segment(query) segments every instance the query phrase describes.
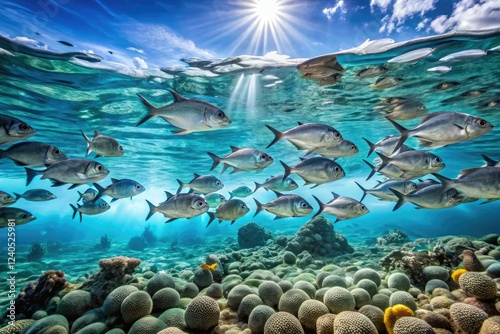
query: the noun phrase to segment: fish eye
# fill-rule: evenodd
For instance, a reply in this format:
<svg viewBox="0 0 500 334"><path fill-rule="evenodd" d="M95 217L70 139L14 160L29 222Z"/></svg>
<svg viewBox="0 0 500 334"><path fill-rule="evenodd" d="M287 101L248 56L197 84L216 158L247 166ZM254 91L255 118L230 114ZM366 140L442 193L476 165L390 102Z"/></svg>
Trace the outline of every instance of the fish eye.
<svg viewBox="0 0 500 334"><path fill-rule="evenodd" d="M485 126L487 122L486 121L481 119L481 120L478 121L478 123L481 127Z"/></svg>
<svg viewBox="0 0 500 334"><path fill-rule="evenodd" d="M363 205L361 205L361 210L365 210L367 208Z"/></svg>
<svg viewBox="0 0 500 334"><path fill-rule="evenodd" d="M20 125L20 129L23 131L27 131L29 130L29 126L25 123L23 123Z"/></svg>
<svg viewBox="0 0 500 334"><path fill-rule="evenodd" d="M101 165L99 165L95 168L99 171L103 171L104 167Z"/></svg>
<svg viewBox="0 0 500 334"><path fill-rule="evenodd" d="M204 205L203 201L198 201L197 204L198 207L202 207Z"/></svg>
<svg viewBox="0 0 500 334"><path fill-rule="evenodd" d="M351 150L355 150L355 146L353 145L350 146Z"/></svg>
<svg viewBox="0 0 500 334"><path fill-rule="evenodd" d="M307 208L308 207L307 203L303 202L301 202L301 207L303 208Z"/></svg>
<svg viewBox="0 0 500 334"><path fill-rule="evenodd" d="M339 138L340 137L340 133L339 132L335 132L334 134L335 138Z"/></svg>
<svg viewBox="0 0 500 334"><path fill-rule="evenodd" d="M339 170L341 169L337 166L335 166L334 170L337 172L341 171Z"/></svg>
<svg viewBox="0 0 500 334"><path fill-rule="evenodd" d="M437 162L441 162L441 159L438 157L436 157L435 161Z"/></svg>
<svg viewBox="0 0 500 334"><path fill-rule="evenodd" d="M218 111L220 112L217 112L216 116L219 118L221 118L225 115L224 114L222 111Z"/></svg>
<svg viewBox="0 0 500 334"><path fill-rule="evenodd" d="M47 192L46 195L49 196L52 194L49 192Z"/></svg>
<svg viewBox="0 0 500 334"><path fill-rule="evenodd" d="M136 189L140 190L141 188L141 186L140 185L136 185Z"/></svg>
<svg viewBox="0 0 500 334"><path fill-rule="evenodd" d="M5 199L9 199L13 198L9 195L5 196Z"/></svg>
<svg viewBox="0 0 500 334"><path fill-rule="evenodd" d="M241 204L241 208L246 208L246 206L243 202L243 204Z"/></svg>
<svg viewBox="0 0 500 334"><path fill-rule="evenodd" d="M59 149L55 149L54 153L56 154L60 154L61 152Z"/></svg>
<svg viewBox="0 0 500 334"><path fill-rule="evenodd" d="M216 186L220 186L223 184L219 181L216 181Z"/></svg>
<svg viewBox="0 0 500 334"><path fill-rule="evenodd" d="M117 148L121 151L123 151L123 147L121 145Z"/></svg>
<svg viewBox="0 0 500 334"><path fill-rule="evenodd" d="M262 154L261 157L261 159L267 159L268 155L267 157L267 154Z"/></svg>
<svg viewBox="0 0 500 334"><path fill-rule="evenodd" d="M28 216L26 213L23 213L21 216L21 218L25 219L29 217Z"/></svg>

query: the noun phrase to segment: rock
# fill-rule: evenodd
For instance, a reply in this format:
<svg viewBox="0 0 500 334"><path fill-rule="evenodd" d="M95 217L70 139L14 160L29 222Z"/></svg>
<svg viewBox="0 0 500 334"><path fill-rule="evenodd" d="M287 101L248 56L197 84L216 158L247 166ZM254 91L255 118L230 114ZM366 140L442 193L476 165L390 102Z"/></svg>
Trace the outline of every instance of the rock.
<svg viewBox="0 0 500 334"><path fill-rule="evenodd" d="M270 232L253 222L252 222L245 225L238 230L238 243L241 248L251 248L265 245L266 241L272 238L272 236Z"/></svg>

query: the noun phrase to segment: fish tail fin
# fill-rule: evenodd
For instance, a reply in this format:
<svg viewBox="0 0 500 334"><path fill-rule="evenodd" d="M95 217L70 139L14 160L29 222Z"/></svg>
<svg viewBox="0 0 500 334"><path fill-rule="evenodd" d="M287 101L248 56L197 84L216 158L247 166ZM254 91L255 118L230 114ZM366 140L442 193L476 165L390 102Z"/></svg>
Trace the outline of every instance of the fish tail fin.
<svg viewBox="0 0 500 334"><path fill-rule="evenodd" d="M368 153L367 156L368 158L376 149L376 148L375 144L374 144L367 139L363 137L362 139L366 141L365 142L369 145L369 149L370 148Z"/></svg>
<svg viewBox="0 0 500 334"><path fill-rule="evenodd" d="M234 193L232 192L228 192L230 196L229 199L230 200L234 197Z"/></svg>
<svg viewBox="0 0 500 334"><path fill-rule="evenodd" d="M149 208L149 212L145 220L147 221L152 215L158 211L158 208L150 202L147 199L146 201L148 204Z"/></svg>
<svg viewBox="0 0 500 334"><path fill-rule="evenodd" d="M394 189L390 188L388 189L391 190L398 199L398 200L392 211L396 211L398 209L406 202L407 202L407 196L400 192Z"/></svg>
<svg viewBox="0 0 500 334"><path fill-rule="evenodd" d="M179 184L179 188L177 190L176 194L179 194L185 186L185 185L181 180L177 179L177 181Z"/></svg>
<svg viewBox="0 0 500 334"><path fill-rule="evenodd" d="M497 162L494 160L483 154L481 154L481 155L483 159L486 163L486 166L495 166ZM1 158L1 149L0 151L0 160Z"/></svg>
<svg viewBox="0 0 500 334"><path fill-rule="evenodd" d="M221 162L221 158L210 152L207 152L208 155L213 159L213 163L210 169L210 171L211 171L217 167Z"/></svg>
<svg viewBox="0 0 500 334"><path fill-rule="evenodd" d="M313 197L317 202L319 206L319 210L318 211L313 217L315 217L319 215L324 211L325 205L324 203L319 200L316 196L312 195Z"/></svg>
<svg viewBox="0 0 500 334"><path fill-rule="evenodd" d="M357 182L355 180L355 182L358 186L363 192L363 194L360 200L361 203L365 197L367 193L367 190L363 187Z"/></svg>
<svg viewBox="0 0 500 334"><path fill-rule="evenodd" d="M262 203L261 203L256 199L254 197L254 200L257 206L256 213L255 211L254 217L263 210L263 208Z"/></svg>
<svg viewBox="0 0 500 334"><path fill-rule="evenodd" d="M91 203L93 203L103 196L106 189L98 184L97 183L93 183L93 185L97 190L98 192L94 198Z"/></svg>
<svg viewBox="0 0 500 334"><path fill-rule="evenodd" d="M83 197L83 193L79 191L76 192L79 194L79 198L78 198L77 202L81 200Z"/></svg>
<svg viewBox="0 0 500 334"><path fill-rule="evenodd" d="M69 204L70 206L73 210L72 219L74 219L78 211L78 208L73 205L74 204Z"/></svg>
<svg viewBox="0 0 500 334"><path fill-rule="evenodd" d="M432 175L438 179L441 182L442 186L439 192L439 194L442 194L448 190L454 187L455 180L454 182L454 180L443 176L436 173L432 173Z"/></svg>
<svg viewBox="0 0 500 334"><path fill-rule="evenodd" d="M393 153L397 151L403 144L410 135L410 130L407 129L391 119L386 117L391 124L400 132L400 138L396 145L391 153Z"/></svg>
<svg viewBox="0 0 500 334"><path fill-rule="evenodd" d="M25 167L25 168L27 175L26 186L27 186L31 183L35 176L43 174L44 171L40 171L34 170L30 168Z"/></svg>
<svg viewBox="0 0 500 334"><path fill-rule="evenodd" d="M390 163L390 158L381 153L377 152L376 153L380 158L382 161L379 167L378 166L378 170L380 170L382 169Z"/></svg>
<svg viewBox="0 0 500 334"><path fill-rule="evenodd" d="M22 199L22 195L19 194L14 192L13 194L15 195L16 201L20 199L21 197Z"/></svg>
<svg viewBox="0 0 500 334"><path fill-rule="evenodd" d="M259 189L263 187L263 184L260 184L254 181L256 187L254 191L254 193Z"/></svg>
<svg viewBox="0 0 500 334"><path fill-rule="evenodd" d="M142 95L138 94L139 97L143 103L147 108L147 114L135 125L138 126L142 124L148 120L155 117L159 114L159 108L158 108L153 105L145 98Z"/></svg>
<svg viewBox="0 0 500 334"><path fill-rule="evenodd" d="M366 179L367 182L375 173L377 171L375 166L374 166L369 162L364 159L362 160L371 168L371 172L370 173Z"/></svg>
<svg viewBox="0 0 500 334"><path fill-rule="evenodd" d="M270 147L280 140L284 137L284 134L278 130L268 125L265 125L268 129L272 131L275 136L275 137L271 142L266 148L268 148Z"/></svg>
<svg viewBox="0 0 500 334"><path fill-rule="evenodd" d="M91 152L92 150L90 146L91 142L91 141L81 129L81 133L86 142L87 146L86 156L88 156Z"/></svg>
<svg viewBox="0 0 500 334"><path fill-rule="evenodd" d="M282 161L280 159L280 163L281 163L285 170L282 180L283 181L290 175L292 171L291 167L286 164Z"/></svg>
<svg viewBox="0 0 500 334"><path fill-rule="evenodd" d="M216 217L215 218L215 213L213 212L207 212L209 216L209 220L206 226L207 229L209 226L213 221Z"/></svg>

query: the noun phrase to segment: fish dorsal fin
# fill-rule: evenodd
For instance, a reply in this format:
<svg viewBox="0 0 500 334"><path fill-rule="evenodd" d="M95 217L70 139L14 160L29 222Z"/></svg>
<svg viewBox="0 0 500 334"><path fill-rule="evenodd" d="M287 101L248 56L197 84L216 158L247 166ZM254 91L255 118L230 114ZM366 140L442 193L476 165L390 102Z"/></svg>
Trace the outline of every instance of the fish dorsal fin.
<svg viewBox="0 0 500 334"><path fill-rule="evenodd" d="M279 197L283 196L283 194L277 191L273 190L272 191L277 195L275 196Z"/></svg>
<svg viewBox="0 0 500 334"><path fill-rule="evenodd" d="M299 157L300 160L303 161L309 159L304 157Z"/></svg>
<svg viewBox="0 0 500 334"><path fill-rule="evenodd" d="M114 178L111 178L111 180L113 184L119 182L119 180Z"/></svg>
<svg viewBox="0 0 500 334"><path fill-rule="evenodd" d="M230 145L230 147L232 151L232 152L236 152L240 150L241 149L235 146Z"/></svg>
<svg viewBox="0 0 500 334"><path fill-rule="evenodd" d="M171 198L173 195L173 194L167 191L165 191L165 192L167 199L167 200Z"/></svg>
<svg viewBox="0 0 500 334"><path fill-rule="evenodd" d="M194 178L197 178L201 176L200 174L194 173L193 172Z"/></svg>
<svg viewBox="0 0 500 334"><path fill-rule="evenodd" d="M428 121L429 120L442 114L446 112L433 112L435 113L431 113L426 115L421 118L421 120L420 124L421 124Z"/></svg>
<svg viewBox="0 0 500 334"><path fill-rule="evenodd" d="M300 126L304 124L305 123L303 123L299 121L296 123Z"/></svg>
<svg viewBox="0 0 500 334"><path fill-rule="evenodd" d="M383 182L379 180L375 181L379 184L383 183Z"/></svg>
<svg viewBox="0 0 500 334"><path fill-rule="evenodd" d="M467 169L461 170L460 175L459 177L463 177L471 173L476 171L477 170L482 169L480 168L471 168Z"/></svg>
<svg viewBox="0 0 500 334"><path fill-rule="evenodd" d="M332 195L334 200L340 197L341 196L333 192L331 192Z"/></svg>
<svg viewBox="0 0 500 334"><path fill-rule="evenodd" d="M94 130L94 137L96 137L102 135L101 133L100 133L96 130Z"/></svg>
<svg viewBox="0 0 500 334"><path fill-rule="evenodd" d="M179 102L188 100L188 99L184 97L175 91L174 90L170 90L170 91L174 98L174 102Z"/></svg>

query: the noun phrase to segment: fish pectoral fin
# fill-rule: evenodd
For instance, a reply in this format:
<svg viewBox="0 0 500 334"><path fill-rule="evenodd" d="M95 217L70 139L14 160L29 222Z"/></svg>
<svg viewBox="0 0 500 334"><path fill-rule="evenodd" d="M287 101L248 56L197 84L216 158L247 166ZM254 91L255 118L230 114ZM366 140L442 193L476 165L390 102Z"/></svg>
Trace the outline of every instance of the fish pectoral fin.
<svg viewBox="0 0 500 334"><path fill-rule="evenodd" d="M282 219L286 217L284 216L282 216L276 215L274 219L272 220Z"/></svg>
<svg viewBox="0 0 500 334"><path fill-rule="evenodd" d="M170 219L165 222L165 223L169 223L174 221L178 218L170 218Z"/></svg>
<svg viewBox="0 0 500 334"><path fill-rule="evenodd" d="M480 203L480 205L487 204L495 201L500 200L500 198L492 198L488 199Z"/></svg>
<svg viewBox="0 0 500 334"><path fill-rule="evenodd" d="M109 202L112 203L118 200L117 198L114 198Z"/></svg>
<svg viewBox="0 0 500 334"><path fill-rule="evenodd" d="M84 180L88 179L88 178L85 174L81 173L79 173L79 172L75 174L79 179Z"/></svg>
<svg viewBox="0 0 500 334"><path fill-rule="evenodd" d="M73 184L67 189L71 190L69 189L73 189L81 185L82 184Z"/></svg>
<svg viewBox="0 0 500 334"><path fill-rule="evenodd" d="M241 169L234 167L233 166L233 170L228 174L233 174L238 172L242 172L242 169Z"/></svg>
<svg viewBox="0 0 500 334"><path fill-rule="evenodd" d="M63 182L57 180L51 179L52 185L52 187L62 186L66 184L67 183Z"/></svg>
<svg viewBox="0 0 500 334"><path fill-rule="evenodd" d="M180 129L172 130L171 133L178 135L185 135L190 133L193 131L186 129L182 129L178 128Z"/></svg>

